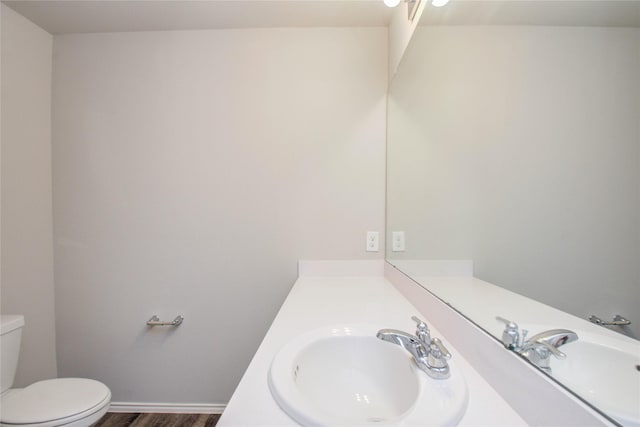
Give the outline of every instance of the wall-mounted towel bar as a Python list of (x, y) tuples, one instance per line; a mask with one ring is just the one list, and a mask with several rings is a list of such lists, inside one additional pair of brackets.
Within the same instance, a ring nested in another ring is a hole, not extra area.
[(618, 314), (612, 319), (614, 320), (609, 322), (605, 321), (594, 315), (590, 315), (589, 319), (591, 322), (602, 326), (623, 326), (630, 325), (631, 321), (625, 318)]
[(149, 326), (178, 326), (183, 322), (184, 318), (182, 315), (178, 315), (173, 321), (161, 321), (157, 315), (154, 315), (145, 323)]

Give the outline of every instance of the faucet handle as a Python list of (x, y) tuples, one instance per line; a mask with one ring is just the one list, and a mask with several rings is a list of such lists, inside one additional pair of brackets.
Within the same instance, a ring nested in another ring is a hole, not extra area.
[(558, 350), (555, 346), (548, 342), (544, 341), (535, 341), (529, 340), (525, 345), (520, 353), (536, 366), (548, 372), (551, 372), (550, 361), (550, 355), (554, 355), (557, 359), (562, 359), (566, 358), (566, 354)]
[(518, 329), (518, 325), (514, 322), (502, 317), (498, 316), (496, 316), (496, 320), (505, 323), (507, 329)]
[(431, 340), (430, 332), (426, 323), (422, 320), (416, 316), (412, 316), (412, 320), (417, 323), (416, 336), (421, 342), (427, 351), (429, 351)]
[(411, 318), (417, 325), (417, 329), (420, 330), (428, 330), (427, 324), (421, 319), (416, 316), (412, 316)]
[(536, 341), (536, 345), (537, 343), (545, 348), (552, 354), (559, 359), (563, 359), (566, 358), (566, 354), (562, 352), (556, 347), (550, 343), (543, 341)]
[(518, 325), (514, 322), (499, 316), (496, 316), (496, 320), (505, 323), (505, 328), (502, 334), (502, 341), (505, 347), (511, 349), (515, 349), (521, 347), (524, 341), (525, 331), (523, 331), (522, 337), (520, 334)]
[(518, 344), (519, 347), (522, 348), (526, 342), (527, 334), (528, 336), (529, 331), (525, 329), (522, 329), (520, 337), (520, 340)]
[(431, 370), (436, 371), (448, 371), (449, 367), (448, 366), (447, 360), (451, 359), (451, 355), (450, 353), (438, 338), (433, 338), (430, 344), (429, 351), (428, 359), (428, 363)]
[(451, 359), (451, 355), (447, 348), (442, 344), (441, 340), (437, 338), (433, 338), (431, 341), (430, 348), (431, 355), (436, 359), (442, 359), (447, 360)]

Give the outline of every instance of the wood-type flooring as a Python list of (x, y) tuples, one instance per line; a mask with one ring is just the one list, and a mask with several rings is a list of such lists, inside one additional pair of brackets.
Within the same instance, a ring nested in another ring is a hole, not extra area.
[(181, 414), (133, 413), (107, 413), (104, 417), (97, 422), (93, 427), (214, 427), (221, 415), (217, 414)]

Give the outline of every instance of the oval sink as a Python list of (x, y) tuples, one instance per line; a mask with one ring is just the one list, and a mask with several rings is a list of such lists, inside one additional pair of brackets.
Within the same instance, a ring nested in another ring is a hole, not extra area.
[[(608, 415), (626, 427), (640, 427), (640, 345), (637, 341), (612, 336), (611, 333), (602, 334), (580, 329), (572, 329), (579, 336), (578, 340), (561, 346), (559, 350), (566, 354), (566, 358), (559, 359), (552, 356), (550, 360), (551, 376)], [(531, 335), (541, 331), (553, 329), (552, 325), (528, 324), (523, 327), (529, 330)]]
[(455, 425), (464, 414), (467, 400), (467, 388), (461, 374), (453, 366), (451, 378), (444, 380), (433, 380), (418, 369), (409, 354), (399, 346), (381, 341), (374, 336), (380, 328), (370, 326), (344, 326), (317, 330), (298, 337), (287, 343), (274, 358), (269, 373), (269, 385), (271, 392), (279, 406), (296, 421), (306, 426), (346, 425), (353, 426), (380, 425), (398, 425), (401, 421), (405, 425)]
[(562, 347), (561, 350), (567, 355), (566, 359), (551, 360), (552, 371), (551, 375), (567, 385), (576, 392), (627, 427), (640, 427), (640, 356), (636, 354), (630, 354), (612, 346), (599, 344), (586, 340), (587, 334), (582, 335), (578, 332), (580, 339)]

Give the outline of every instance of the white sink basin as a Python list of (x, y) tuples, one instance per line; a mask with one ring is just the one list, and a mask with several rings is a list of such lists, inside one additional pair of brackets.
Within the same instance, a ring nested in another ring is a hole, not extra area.
[(560, 350), (567, 355), (566, 359), (551, 359), (552, 376), (568, 386), (584, 398), (627, 427), (640, 427), (640, 372), (636, 366), (640, 366), (640, 353), (631, 354), (615, 346), (599, 344), (589, 340), (589, 334), (578, 332), (579, 340), (563, 346)]
[(372, 326), (342, 326), (316, 330), (297, 337), (284, 346), (274, 359), (269, 372), (269, 384), (273, 397), (281, 408), (296, 421), (305, 426), (343, 426), (392, 425), (449, 426), (457, 424), (466, 410), (467, 398), (466, 383), (454, 364), (451, 368), (451, 378), (444, 380), (433, 380), (417, 368), (408, 352), (396, 345), (378, 340), (375, 335), (380, 328)]
[[(564, 345), (558, 349), (568, 356), (562, 360), (551, 356), (550, 365), (552, 371), (550, 375), (593, 405), (619, 422), (626, 427), (640, 427), (640, 372), (636, 366), (640, 366), (640, 343), (629, 339), (615, 337), (608, 333), (600, 333), (584, 330), (569, 328), (578, 334), (578, 340)], [(539, 332), (556, 328), (549, 325), (530, 324), (523, 327), (529, 331), (529, 337)]]

